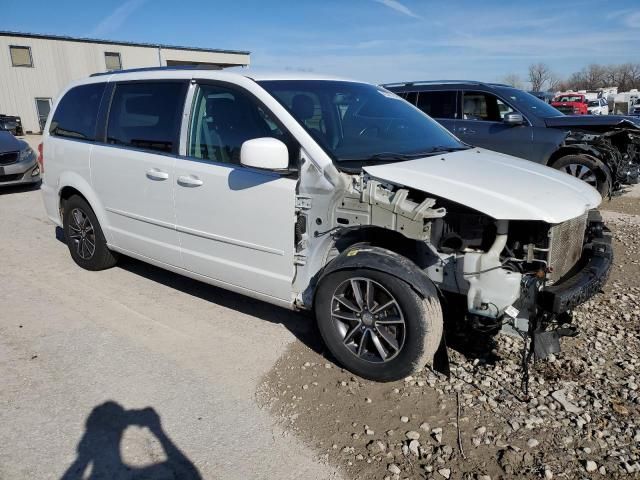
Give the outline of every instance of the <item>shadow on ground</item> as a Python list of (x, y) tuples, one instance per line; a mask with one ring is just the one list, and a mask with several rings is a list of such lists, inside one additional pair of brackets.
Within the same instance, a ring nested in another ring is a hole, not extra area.
[[(86, 420), (85, 431), (77, 447), (77, 457), (62, 476), (60, 480), (96, 480), (100, 479), (121, 480), (163, 479), (198, 480), (202, 478), (197, 468), (188, 458), (171, 440), (164, 430), (159, 416), (155, 410), (149, 407), (139, 410), (126, 410), (115, 401), (107, 401), (93, 409)], [(121, 444), (124, 432), (129, 426), (145, 427), (156, 437), (165, 454), (166, 460), (150, 465), (139, 467), (125, 464), (121, 455)]]
[(3, 186), (0, 183), (0, 195), (6, 195), (22, 193), (36, 190), (40, 190), (41, 182), (37, 182), (32, 184), (21, 185)]

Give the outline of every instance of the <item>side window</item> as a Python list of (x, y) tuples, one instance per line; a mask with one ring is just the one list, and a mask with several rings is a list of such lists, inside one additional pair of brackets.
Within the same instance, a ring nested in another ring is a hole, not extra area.
[[(195, 158), (212, 160), (216, 162), (240, 164), (240, 150), (243, 143), (251, 139), (265, 137), (274, 137), (286, 143), (291, 143), (276, 122), (250, 95), (237, 90), (215, 85), (200, 85), (194, 99), (189, 135), (187, 155)], [(291, 156), (292, 148), (288, 145)]]
[(399, 96), (407, 101), (412, 104), (415, 105), (418, 97), (418, 93), (417, 92), (413, 92), (409, 91), (411, 92), (404, 92), (398, 93)]
[(114, 145), (120, 145), (167, 153), (177, 153), (178, 147), (179, 126), (181, 120), (187, 83), (179, 82), (134, 82), (136, 83), (117, 83), (112, 99), (107, 128), (107, 142)]
[(50, 134), (59, 137), (65, 137), (85, 140), (94, 141), (96, 137), (96, 129), (97, 117), (101, 99), (106, 87), (106, 83), (96, 83), (75, 87), (68, 91), (59, 102), (50, 124)]
[(417, 106), (424, 112), (433, 118), (448, 119), (452, 119), (456, 118), (456, 91), (423, 91), (418, 93)]
[(474, 120), (500, 122), (506, 114), (514, 112), (512, 108), (493, 95), (485, 92), (472, 92), (466, 91), (463, 97), (463, 119), (470, 120)]

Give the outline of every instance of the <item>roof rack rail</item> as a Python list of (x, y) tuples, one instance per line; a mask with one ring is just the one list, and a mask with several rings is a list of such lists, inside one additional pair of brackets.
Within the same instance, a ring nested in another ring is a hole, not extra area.
[(487, 82), (468, 80), (429, 80), (425, 81), (414, 81), (406, 82), (390, 83), (382, 84), (383, 87), (392, 87), (415, 86), (425, 85), (442, 84), (460, 84), (481, 85), (504, 86), (508, 86), (508, 85), (497, 83)]
[(118, 70), (103, 72), (97, 72), (90, 75), (92, 77), (107, 75), (118, 74), (141, 72), (154, 71), (181, 70), (217, 70), (221, 69), (220, 67), (204, 65), (178, 65), (174, 66), (168, 66), (146, 67), (127, 69)]

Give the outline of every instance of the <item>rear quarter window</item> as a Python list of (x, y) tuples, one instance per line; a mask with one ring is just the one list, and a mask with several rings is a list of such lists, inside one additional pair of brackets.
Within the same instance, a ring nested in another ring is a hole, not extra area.
[(106, 83), (96, 83), (85, 85), (77, 86), (68, 91), (60, 101), (55, 111), (51, 122), (49, 131), (50, 135), (92, 141), (96, 140), (96, 129), (97, 119), (100, 103), (106, 87)]
[(450, 119), (456, 118), (456, 91), (421, 91), (418, 96), (417, 105), (421, 110), (433, 118)]

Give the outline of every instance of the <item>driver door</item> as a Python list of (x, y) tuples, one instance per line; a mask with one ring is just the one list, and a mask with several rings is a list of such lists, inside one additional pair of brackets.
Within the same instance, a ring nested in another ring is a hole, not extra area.
[(240, 164), (240, 149), (243, 142), (250, 139), (271, 136), (281, 139), (285, 135), (255, 98), (247, 92), (231, 85), (217, 83), (197, 85), (192, 107), (186, 155), (176, 159), (175, 174), (176, 180), (175, 191), (176, 226), (180, 241), (184, 268), (220, 283), (248, 290), (288, 302), (292, 302), (292, 283), (294, 275), (294, 235), (296, 178), (269, 171), (263, 171), (245, 167)]
[(491, 93), (478, 91), (463, 91), (462, 96), (462, 117), (456, 121), (456, 135), (465, 142), (471, 145), (488, 149), (522, 158), (530, 159), (533, 130), (527, 121), (522, 125), (513, 126), (504, 123), (503, 118), (506, 113), (516, 112), (516, 110)]

